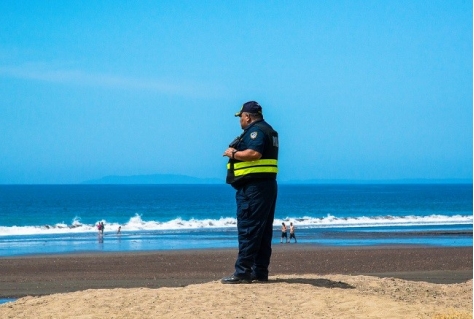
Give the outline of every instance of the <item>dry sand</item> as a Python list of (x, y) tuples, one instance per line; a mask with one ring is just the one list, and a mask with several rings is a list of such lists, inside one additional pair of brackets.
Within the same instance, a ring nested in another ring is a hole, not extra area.
[(331, 275), (322, 276), (314, 275), (286, 275), (270, 277), (270, 283), (243, 285), (224, 285), (217, 281), (180, 287), (117, 289), (96, 289), (38, 297), (25, 297), (13, 303), (0, 306), (0, 318), (227, 318), (410, 318), (435, 318), (442, 315), (457, 314), (462, 318), (472, 317), (472, 280), (461, 284), (444, 285), (422, 282), (405, 281), (400, 279), (363, 276)]

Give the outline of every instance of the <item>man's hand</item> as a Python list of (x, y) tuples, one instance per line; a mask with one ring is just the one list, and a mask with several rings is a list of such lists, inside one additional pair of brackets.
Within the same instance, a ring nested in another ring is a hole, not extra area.
[(232, 153), (237, 150), (234, 148), (228, 147), (230, 148), (227, 148), (223, 154), (223, 156), (228, 156), (226, 157), (232, 158)]

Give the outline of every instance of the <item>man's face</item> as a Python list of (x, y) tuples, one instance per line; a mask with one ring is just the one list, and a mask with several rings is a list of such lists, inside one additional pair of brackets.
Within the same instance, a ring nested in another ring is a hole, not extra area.
[(249, 115), (246, 113), (242, 113), (240, 116), (240, 120), (241, 128), (244, 129), (249, 125), (250, 121)]

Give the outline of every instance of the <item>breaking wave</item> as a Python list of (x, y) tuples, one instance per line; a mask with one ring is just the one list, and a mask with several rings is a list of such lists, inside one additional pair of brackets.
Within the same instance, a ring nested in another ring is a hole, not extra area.
[[(78, 233), (97, 232), (97, 223), (104, 222), (105, 226), (105, 232), (116, 232), (120, 226), (122, 232), (131, 231), (189, 230), (228, 228), (235, 228), (237, 223), (236, 218), (230, 217), (222, 217), (218, 219), (193, 219), (185, 220), (178, 218), (163, 222), (151, 220), (149, 221), (143, 220), (141, 215), (137, 214), (130, 218), (128, 222), (121, 224), (114, 221), (103, 220), (99, 220), (94, 224), (83, 224), (77, 216), (70, 224), (62, 223), (51, 225), (23, 226), (0, 226), (0, 236), (35, 235)], [(292, 222), (299, 228), (342, 228), (365, 227), (410, 226), (437, 225), (468, 225), (473, 223), (473, 215), (457, 215), (451, 216), (441, 215), (419, 216), (408, 216), (346, 217), (342, 218), (336, 216), (328, 215), (320, 218), (310, 217), (289, 217), (282, 219), (274, 219), (274, 226), (279, 227), (282, 222)]]

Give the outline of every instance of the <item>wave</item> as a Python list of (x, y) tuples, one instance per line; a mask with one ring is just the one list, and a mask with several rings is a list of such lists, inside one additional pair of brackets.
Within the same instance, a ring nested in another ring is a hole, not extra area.
[[(162, 231), (189, 230), (229, 228), (235, 228), (237, 223), (236, 218), (228, 217), (222, 217), (218, 219), (193, 219), (185, 220), (178, 218), (166, 222), (152, 221), (143, 221), (141, 215), (136, 214), (135, 216), (131, 217), (127, 223), (121, 224), (111, 221), (101, 220), (94, 224), (85, 224), (81, 223), (79, 218), (75, 218), (70, 224), (60, 223), (53, 225), (23, 226), (0, 226), (0, 236), (38, 235), (97, 232), (97, 223), (102, 221), (105, 225), (105, 233), (117, 232), (120, 226), (122, 232), (135, 231)], [(299, 228), (343, 228), (366, 227), (409, 226), (440, 225), (473, 225), (473, 215), (457, 215), (451, 216), (441, 215), (419, 216), (390, 216), (368, 217), (339, 217), (328, 215), (321, 218), (309, 217), (289, 217), (274, 220), (274, 227), (279, 227), (282, 222), (288, 223), (292, 222)]]

